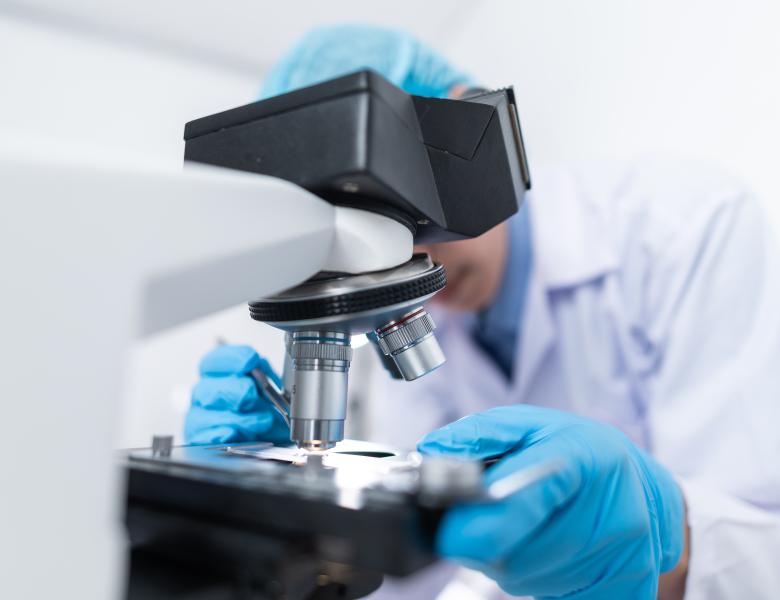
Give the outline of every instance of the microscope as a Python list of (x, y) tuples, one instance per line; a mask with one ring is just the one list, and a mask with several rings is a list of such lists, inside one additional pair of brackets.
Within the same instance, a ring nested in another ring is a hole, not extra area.
[[(152, 597), (245, 598), (359, 598), (377, 588), (384, 574), (405, 576), (433, 562), (432, 542), (438, 517), (450, 502), (481, 495), (482, 465), (448, 463), (344, 439), (352, 336), (367, 335), (391, 377), (413, 382), (446, 362), (425, 303), (446, 285), (446, 271), (426, 254), (414, 254), (412, 246), (476, 237), (514, 215), (531, 183), (513, 90), (473, 90), (457, 100), (409, 95), (368, 69), (189, 122), (185, 128), (185, 160), (285, 180), (331, 205), (335, 221), (328, 257), (311, 256), (291, 238), (283, 255), (269, 254), (262, 259), (279, 264), (317, 263), (319, 271), (287, 288), (249, 302), (250, 317), (285, 331), (286, 357), (281, 387), (258, 369), (250, 375), (290, 426), (290, 447), (259, 443), (172, 448), (169, 440), (156, 440), (152, 447), (127, 453), (128, 490), (126, 520), (132, 552), (128, 598)], [(258, 238), (276, 225), (272, 216), (256, 225)]]
[[(512, 89), (474, 93), (458, 100), (410, 96), (372, 71), (363, 71), (190, 122), (185, 129), (185, 160), (279, 177), (299, 185), (334, 205), (347, 208), (363, 234), (380, 246), (382, 260), (354, 262), (347, 245), (342, 272), (322, 272), (297, 286), (250, 303), (251, 318), (285, 330), (287, 359), (282, 391), (266, 378), (259, 383), (289, 424), (292, 439), (300, 448), (325, 451), (344, 438), (348, 375), (352, 354), (351, 335), (367, 334), (392, 377), (412, 381), (439, 367), (446, 360), (435, 338), (435, 323), (423, 305), (446, 284), (446, 272), (426, 255), (411, 256), (411, 240), (417, 243), (441, 242), (478, 236), (513, 215), (531, 183)], [(392, 240), (378, 232), (393, 229)]]

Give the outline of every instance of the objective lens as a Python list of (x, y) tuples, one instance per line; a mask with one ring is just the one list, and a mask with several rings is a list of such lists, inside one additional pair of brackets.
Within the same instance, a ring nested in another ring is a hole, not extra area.
[(293, 370), (290, 409), (291, 438), (299, 447), (309, 450), (324, 450), (332, 447), (344, 438), (344, 421), (346, 417), (348, 373), (352, 357), (349, 334), (337, 332), (300, 331), (291, 333), (289, 349)]
[(374, 332), (374, 337), (383, 354), (391, 358), (403, 378), (408, 381), (414, 380), (434, 370), (443, 364), (446, 360), (434, 334), (435, 324), (431, 316), (421, 307), (399, 319), (392, 321)]

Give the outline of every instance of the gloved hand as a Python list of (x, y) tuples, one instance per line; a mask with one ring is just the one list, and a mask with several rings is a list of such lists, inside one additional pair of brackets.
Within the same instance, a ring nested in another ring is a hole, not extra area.
[(460, 84), (468, 86), (472, 85), (471, 80), (467, 75), (452, 68), (445, 59), (405, 32), (366, 25), (340, 25), (315, 28), (306, 34), (290, 52), (274, 66), (264, 81), (261, 97), (270, 97), (362, 69), (371, 68), (408, 93), (425, 96), (446, 97), (451, 88)]
[(248, 373), (258, 367), (279, 385), (280, 381), (266, 360), (262, 358), (249, 346), (223, 345), (214, 349), (203, 358), (200, 365), (201, 379), (193, 389), (191, 405), (185, 420), (185, 441), (189, 444), (216, 444), (254, 441), (289, 442), (289, 429), (281, 416), (261, 393)]
[(573, 599), (656, 599), (659, 574), (675, 567), (684, 545), (684, 506), (681, 491), (669, 473), (615, 428), (562, 412), (524, 405), (497, 408), (462, 419), (430, 434), (419, 444), (420, 452), (474, 458), (505, 456), (485, 474), (488, 483), (542, 461), (561, 461), (563, 470), (499, 502), (457, 506), (446, 513), (436, 538), (439, 553), (485, 573), (510, 594)]

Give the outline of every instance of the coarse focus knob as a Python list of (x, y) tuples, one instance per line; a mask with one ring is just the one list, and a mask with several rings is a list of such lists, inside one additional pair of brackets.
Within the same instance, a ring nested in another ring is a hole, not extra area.
[(424, 309), (419, 308), (400, 319), (389, 323), (374, 332), (375, 341), (382, 352), (393, 360), (405, 380), (411, 381), (420, 377), (441, 366), (445, 361), (445, 357), (434, 335), (435, 324), (431, 316)]

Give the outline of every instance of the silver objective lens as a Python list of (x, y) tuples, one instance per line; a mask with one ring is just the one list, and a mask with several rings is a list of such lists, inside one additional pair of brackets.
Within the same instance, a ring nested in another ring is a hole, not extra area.
[(291, 438), (299, 447), (309, 450), (322, 450), (330, 448), (343, 439), (347, 405), (348, 373), (352, 357), (349, 334), (325, 331), (297, 331), (289, 336), (289, 353), (293, 369), (290, 409)]
[(392, 321), (374, 332), (376, 342), (383, 353), (391, 358), (405, 381), (412, 381), (432, 371), (442, 365), (445, 361), (445, 357), (434, 335), (435, 325), (431, 316), (422, 308), (418, 308), (400, 319)]

